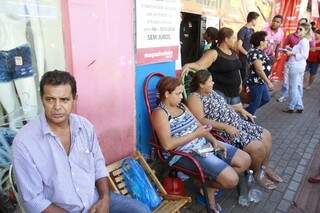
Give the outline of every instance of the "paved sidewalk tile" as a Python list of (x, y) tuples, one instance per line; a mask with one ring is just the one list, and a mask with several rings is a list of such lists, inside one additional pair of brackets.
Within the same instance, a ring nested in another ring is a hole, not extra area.
[[(302, 114), (295, 113), (291, 114), (283, 113), (281, 110), (286, 107), (286, 103), (279, 103), (275, 101), (279, 94), (274, 93), (271, 101), (259, 110), (258, 109), (256, 122), (271, 132), (273, 139), (273, 144), (270, 162), (270, 168), (276, 171), (284, 179), (284, 183), (279, 183), (277, 188), (273, 191), (267, 190), (263, 190), (263, 197), (261, 202), (257, 204), (252, 204), (248, 207), (241, 207), (238, 203), (237, 190), (225, 190), (223, 197), (219, 202), (221, 203), (225, 213), (240, 213), (245, 212), (262, 213), (283, 213), (288, 212), (296, 194), (299, 186), (303, 179), (306, 173), (311, 159), (314, 153), (316, 145), (320, 143), (320, 127), (319, 123), (320, 117), (319, 115), (320, 105), (319, 93), (320, 89), (320, 81), (317, 79), (311, 90), (304, 91), (304, 101), (305, 109)], [(188, 211), (181, 212), (206, 212), (203, 206), (194, 204), (188, 207)]]

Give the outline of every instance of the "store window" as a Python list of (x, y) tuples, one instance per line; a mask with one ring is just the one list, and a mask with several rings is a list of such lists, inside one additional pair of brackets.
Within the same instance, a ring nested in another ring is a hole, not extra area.
[[(36, 117), (41, 110), (41, 106), (39, 94), (39, 82), (42, 75), (46, 72), (54, 69), (65, 70), (65, 61), (62, 28), (60, 0), (1, 0), (0, 13), (0, 114), (0, 148), (4, 149), (6, 143), (10, 144), (16, 131), (30, 120)], [(10, 157), (0, 150), (0, 166), (10, 161)]]

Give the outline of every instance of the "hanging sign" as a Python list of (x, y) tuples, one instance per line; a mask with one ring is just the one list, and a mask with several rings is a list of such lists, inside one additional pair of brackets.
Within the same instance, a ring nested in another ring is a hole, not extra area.
[(178, 56), (179, 37), (180, 17), (180, 0), (136, 0), (136, 37), (137, 59), (137, 64), (149, 64), (176, 60)]

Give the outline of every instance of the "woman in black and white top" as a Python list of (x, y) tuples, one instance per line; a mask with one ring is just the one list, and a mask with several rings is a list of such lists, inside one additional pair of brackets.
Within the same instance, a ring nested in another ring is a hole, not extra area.
[(263, 31), (260, 31), (253, 34), (251, 38), (251, 42), (253, 46), (253, 48), (249, 50), (248, 55), (248, 59), (250, 67), (249, 71), (249, 75), (247, 81), (247, 85), (249, 86), (251, 95), (251, 101), (249, 105), (246, 110), (252, 114), (256, 113), (256, 110), (264, 105), (270, 101), (270, 97), (268, 89), (273, 90), (273, 85), (268, 77), (271, 73), (271, 61), (268, 56), (264, 53), (264, 49), (267, 48), (267, 43), (266, 36), (267, 38), (267, 33)]

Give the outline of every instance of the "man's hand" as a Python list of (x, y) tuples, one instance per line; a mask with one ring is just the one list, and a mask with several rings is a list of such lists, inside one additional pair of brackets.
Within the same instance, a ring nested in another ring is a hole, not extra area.
[(239, 130), (238, 130), (234, 127), (230, 125), (227, 125), (224, 129), (229, 135), (230, 133), (230, 136), (234, 138), (234, 137), (238, 137), (240, 134)]
[(108, 199), (100, 199), (90, 208), (89, 213), (109, 213), (109, 204), (107, 200)]

